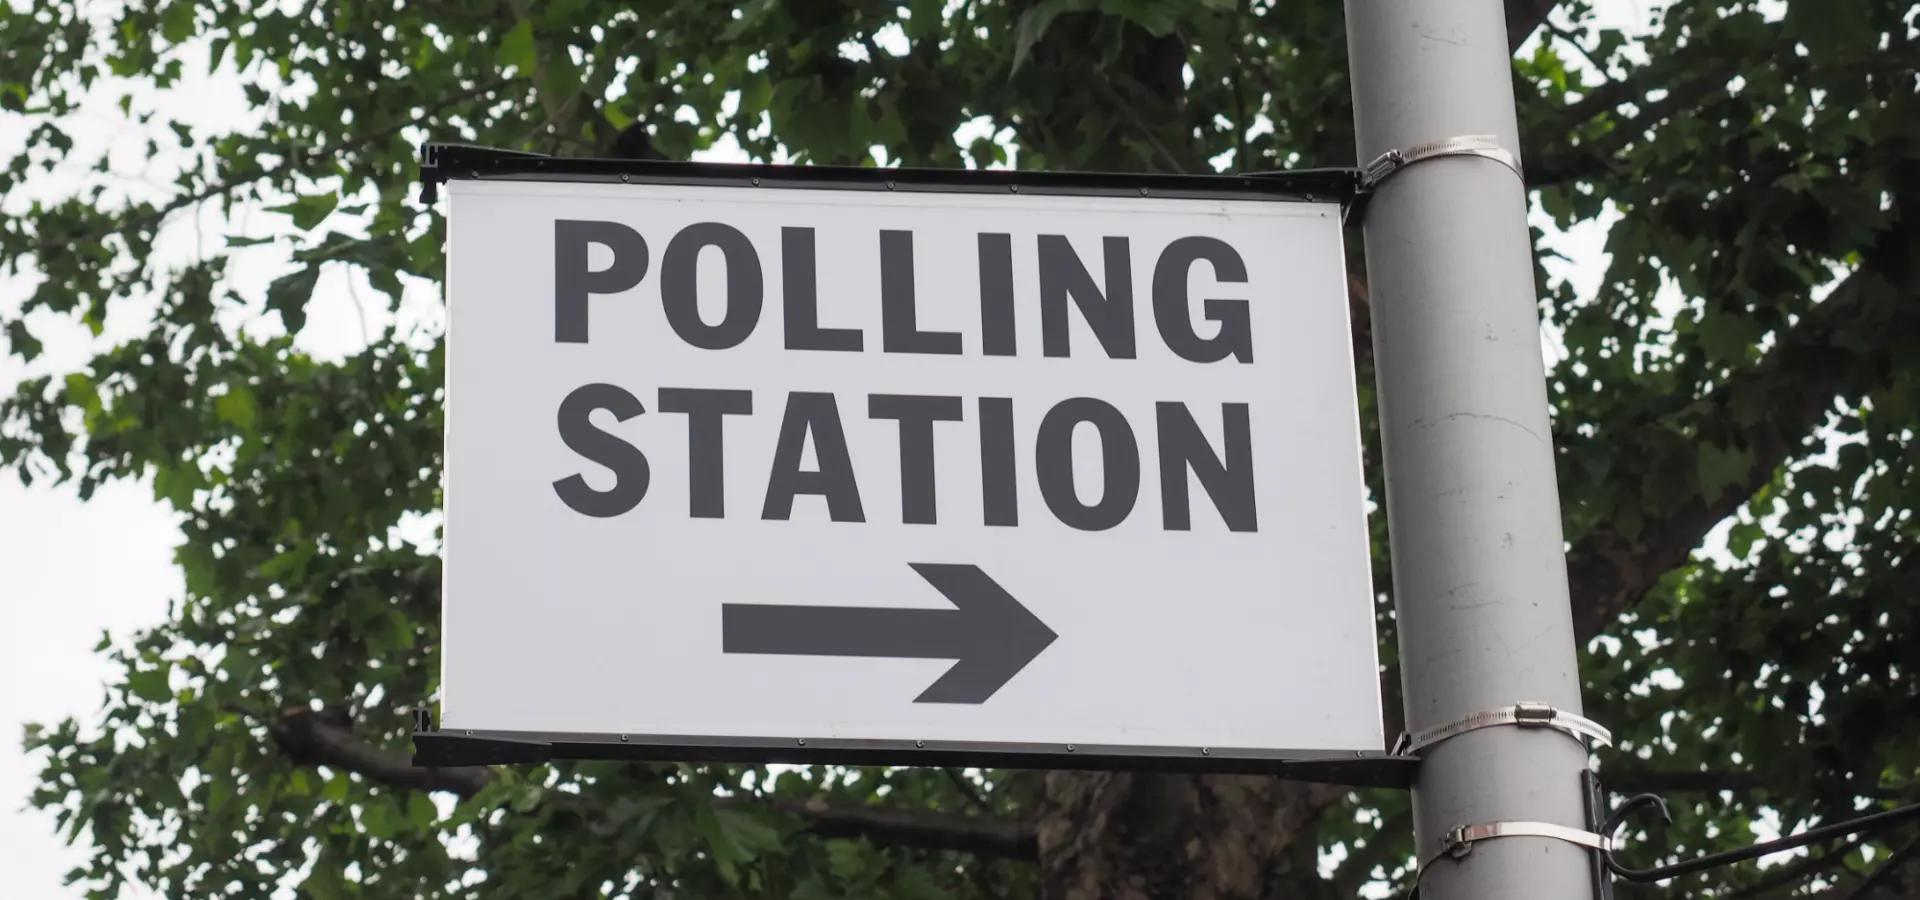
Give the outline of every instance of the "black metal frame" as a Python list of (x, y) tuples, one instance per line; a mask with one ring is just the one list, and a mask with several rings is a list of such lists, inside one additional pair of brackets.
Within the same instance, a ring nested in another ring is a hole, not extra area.
[(1294, 780), (1351, 786), (1405, 789), (1410, 786), (1418, 759), (1384, 752), (1300, 751), (1212, 748), (931, 741), (760, 738), (503, 731), (436, 730), (425, 710), (416, 711), (414, 766), (433, 767), (543, 763), (552, 760), (604, 760), (898, 766), (933, 766), (1271, 775)]
[[(1385, 751), (1305, 751), (1235, 748), (877, 740), (845, 740), (438, 730), (425, 710), (416, 712), (414, 765), (438, 767), (535, 763), (559, 759), (863, 765), (907, 765), (1254, 774), (1358, 787), (1409, 788), (1419, 761)], [(1353, 205), (1362, 190), (1361, 172), (1354, 169), (1325, 169), (1237, 175), (1185, 175), (738, 164), (552, 157), (457, 143), (427, 143), (421, 150), (421, 202), (434, 203), (438, 185), (456, 179), (666, 184), (745, 188), (947, 192), (1130, 197), (1232, 199)]]
[[(1605, 836), (1612, 836), (1604, 827), (1608, 816), (1607, 794), (1597, 773), (1591, 769), (1584, 769), (1581, 778), (1588, 820), (1588, 828), (1591, 832)], [(1595, 850), (1590, 860), (1595, 900), (1613, 900), (1614, 895), (1608, 851)]]
[(1176, 198), (1231, 198), (1352, 205), (1362, 190), (1362, 173), (1357, 169), (1333, 168), (1232, 175), (1188, 175), (909, 168), (717, 163), (593, 158), (555, 157), (466, 144), (433, 142), (421, 150), (421, 202), (431, 204), (437, 197), (437, 186), (454, 179), (556, 180), (579, 182), (613, 182), (744, 187), (1117, 196)]

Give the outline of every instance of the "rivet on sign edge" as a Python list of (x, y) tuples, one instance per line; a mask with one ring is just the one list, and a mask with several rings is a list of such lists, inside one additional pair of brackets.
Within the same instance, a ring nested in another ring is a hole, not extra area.
[(1010, 185), (1009, 187), (1011, 192), (1017, 193), (1019, 189), (1017, 185)]
[(1201, 752), (1203, 756), (1210, 755), (1210, 748), (1202, 747)]
[(797, 739), (797, 744), (801, 746), (805, 746), (807, 744), (807, 740), (804, 738)]
[(620, 176), (620, 180), (624, 183), (630, 182), (630, 175), (626, 173), (622, 173)]
[(629, 742), (629, 736), (625, 734), (620, 734), (619, 738), (621, 742)]
[(752, 177), (750, 180), (751, 185), (758, 187), (761, 183), (761, 179), (758, 177)]
[(466, 730), (464, 735), (469, 737), (473, 736), (473, 730)]
[(1074, 752), (1076, 749), (1075, 745), (1071, 744), (1067, 744), (1065, 749), (1069, 752)]
[(1145, 187), (1139, 188), (1139, 193), (1143, 196), (1147, 196), (1149, 193), (1149, 189)]
[(887, 190), (892, 191), (896, 188), (895, 182), (891, 181), (885, 182), (885, 186)]
[(917, 748), (924, 748), (925, 744), (925, 740), (916, 740), (915, 744)]

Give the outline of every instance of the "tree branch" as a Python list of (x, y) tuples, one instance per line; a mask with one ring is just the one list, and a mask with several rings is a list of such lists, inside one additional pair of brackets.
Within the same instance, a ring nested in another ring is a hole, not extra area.
[[(1754, 459), (1743, 481), (1713, 497), (1695, 496), (1651, 519), (1631, 539), (1609, 523), (1595, 527), (1566, 554), (1577, 637), (1584, 641), (1599, 633), (1644, 594), (1666, 572), (1684, 563), (1709, 530), (1747, 502), (1824, 422), (1836, 396), (1872, 386), (1887, 363), (1885, 341), (1849, 341), (1850, 337), (1900, 333), (1916, 324), (1911, 302), (1904, 302), (1920, 285), (1912, 259), (1920, 250), (1920, 225), (1905, 225), (1882, 235), (1857, 269), (1833, 293), (1786, 332), (1764, 360), (1673, 417), (1658, 417), (1640, 427), (1653, 430), (1680, 428), (1699, 434), (1697, 423), (1752, 421), (1738, 435)], [(1621, 437), (1602, 434), (1596, 439), (1618, 441)], [(1879, 349), (1855, 351), (1860, 345)]]
[[(63, 246), (93, 244), (110, 236), (158, 222), (175, 212), (205, 201), (226, 195), (255, 182), (300, 169), (318, 154), (296, 150), (280, 165), (245, 172), (191, 194), (179, 197), (147, 212), (130, 218), (108, 229), (76, 238), (72, 236), (41, 240), (34, 251), (37, 255)], [(328, 151), (356, 150), (396, 137), (407, 128), (422, 124), (453, 105), (505, 86), (509, 81), (502, 80), (478, 86), (448, 97), (425, 109), (419, 116), (361, 136), (351, 137)]]
[(1653, 771), (1625, 769), (1603, 772), (1603, 784), (1610, 791), (1621, 794), (1655, 793), (1708, 792), (1730, 791), (1742, 793), (1764, 787), (1766, 782), (1758, 775), (1750, 772), (1723, 772)]
[[(1916, 894), (1910, 889), (1920, 884), (1920, 865), (1913, 862), (1920, 853), (1920, 835), (1916, 835), (1880, 861), (1870, 873), (1843, 889), (1845, 900), (1895, 900), (1896, 894), (1911, 900)], [(1902, 890), (1902, 882), (1910, 890)]]
[[(1603, 136), (1572, 145), (1557, 144), (1526, 167), (1527, 186), (1535, 189), (1584, 180), (1595, 180), (1607, 175), (1617, 156), (1659, 124), (1677, 114), (1694, 108), (1714, 94), (1724, 92), (1724, 85), (1715, 86), (1702, 78), (1677, 87), (1660, 100), (1649, 102), (1639, 97), (1630, 96), (1612, 101), (1604, 107), (1583, 112), (1587, 100), (1568, 106), (1567, 128), (1578, 128), (1595, 116), (1624, 103), (1633, 102), (1643, 107), (1639, 115), (1620, 122)], [(1617, 81), (1602, 86), (1586, 99), (1598, 97), (1600, 89), (1629, 83)]]
[[(1537, 151), (1527, 153), (1526, 177), (1529, 187), (1540, 188), (1573, 181), (1599, 178), (1607, 174), (1614, 157), (1665, 120), (1700, 103), (1716, 93), (1724, 93), (1727, 82), (1741, 71), (1742, 60), (1722, 60), (1723, 65), (1710, 65), (1711, 49), (1688, 45), (1675, 50), (1672, 55), (1631, 69), (1627, 74), (1584, 89), (1583, 97), (1551, 115), (1545, 126), (1538, 129), (1546, 139)], [(1617, 121), (1614, 127), (1602, 135), (1569, 145), (1565, 139), (1601, 115), (1608, 114), (1631, 102), (1641, 110), (1634, 117)], [(1659, 101), (1649, 101), (1645, 98), (1656, 89), (1667, 92)]]
[[(716, 807), (740, 809), (769, 809), (799, 818), (810, 833), (823, 838), (864, 838), (878, 845), (964, 852), (990, 857), (1030, 860), (1038, 858), (1036, 831), (1026, 823), (993, 817), (973, 816), (930, 810), (832, 803), (820, 798), (766, 797), (715, 797)], [(346, 771), (393, 789), (451, 793), (466, 799), (492, 783), (496, 774), (487, 767), (415, 767), (405, 753), (380, 749), (354, 736), (343, 710), (286, 709), (266, 728), (285, 758), (300, 766), (325, 766)]]
[(1810, 896), (1823, 900), (1920, 900), (1920, 859), (1915, 858), (1920, 851), (1920, 836), (1916, 836), (1879, 861), (1868, 875)]
[(801, 818), (811, 833), (821, 838), (864, 838), (879, 845), (965, 852), (983, 856), (1031, 861), (1039, 858), (1036, 831), (1025, 823), (997, 818), (963, 815), (932, 810), (908, 809), (869, 805), (838, 805), (819, 798), (754, 797), (718, 799), (717, 806), (740, 808), (763, 806)]
[(379, 749), (352, 735), (344, 715), (295, 707), (282, 711), (277, 721), (268, 724), (268, 732), (283, 754), (296, 765), (331, 767), (358, 774), (374, 782), (397, 789), (452, 793), (464, 799), (473, 796), (493, 781), (494, 775), (490, 769), (476, 766), (447, 768), (414, 767), (406, 754)]
[(965, 774), (960, 769), (953, 767), (943, 767), (942, 770), (955, 788), (973, 807), (985, 814), (991, 814), (991, 809), (985, 798), (980, 792), (979, 787), (966, 778)]
[(1353, 350), (1356, 360), (1372, 359), (1373, 347), (1371, 328), (1370, 287), (1364, 273), (1351, 272), (1347, 273), (1349, 313)]
[(1094, 85), (1103, 98), (1150, 146), (1170, 171), (1176, 174), (1186, 174), (1185, 167), (1123, 96), (1118, 92), (1100, 65), (1088, 64), (1087, 69)]

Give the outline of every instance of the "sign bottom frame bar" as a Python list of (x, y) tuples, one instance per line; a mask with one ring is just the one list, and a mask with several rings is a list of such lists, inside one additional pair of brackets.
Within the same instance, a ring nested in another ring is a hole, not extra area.
[(852, 739), (774, 738), (446, 729), (419, 729), (414, 732), (414, 766), (439, 767), (541, 763), (556, 760), (632, 761), (818, 765), (909, 766), (1268, 775), (1290, 780), (1366, 788), (1409, 789), (1419, 760), (1382, 751), (1286, 750), (1235, 748)]

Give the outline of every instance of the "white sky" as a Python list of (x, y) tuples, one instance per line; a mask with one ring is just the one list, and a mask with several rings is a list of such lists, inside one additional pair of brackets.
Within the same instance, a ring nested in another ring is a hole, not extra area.
[[(18, 751), (21, 729), (28, 722), (51, 723), (68, 716), (91, 717), (99, 709), (110, 666), (92, 650), (104, 631), (120, 639), (161, 620), (183, 587), (171, 554), (180, 537), (171, 514), (143, 484), (120, 483), (105, 487), (83, 504), (70, 487), (23, 486), (9, 473), (0, 476), (0, 629), (0, 884), (13, 900), (67, 900), (83, 893), (62, 885), (64, 874), (86, 856), (55, 836), (52, 817), (26, 807), (39, 764)], [(65, 124), (76, 140), (73, 176), (41, 180), (37, 196), (61, 196), (72, 190), (82, 169), (110, 150), (122, 187), (140, 197), (163, 197), (178, 157), (146, 161), (143, 133), (114, 106), (126, 82), (98, 83), (86, 113)], [(311, 351), (332, 357), (364, 345), (367, 330), (392, 319), (380, 297), (361, 282), (355, 291), (335, 272), (324, 277), (300, 343)], [(136, 300), (114, 317), (104, 338), (93, 341), (77, 323), (38, 315), (32, 323), (48, 354), (29, 368), (13, 357), (0, 357), (0, 392), (32, 375), (73, 371), (96, 351), (141, 330)], [(149, 90), (135, 91), (135, 110), (158, 108), (168, 117), (226, 131), (255, 116), (218, 113), (246, 109), (236, 76), (194, 79), (160, 98)], [(1604, 269), (1604, 228), (1590, 225), (1549, 241), (1575, 262), (1555, 267), (1585, 292), (1593, 290)], [(160, 254), (189, 259), (201, 241), (216, 241), (224, 226), (217, 209), (202, 210), (198, 234), (193, 217), (183, 213), (166, 229)], [(236, 281), (259, 298), (268, 280), (286, 270), (286, 247), (269, 245), (244, 251), (235, 264)], [(1600, 0), (1605, 25), (1637, 26), (1661, 0)], [(16, 153), (33, 125), (20, 117), (0, 114), (0, 156)], [(33, 286), (26, 278), (0, 278), (0, 314), (12, 314)], [(427, 288), (410, 294), (402, 317), (432, 321), (436, 294)], [(255, 234), (283, 227), (272, 214), (240, 211), (235, 214)], [(0, 213), (13, 211), (29, 199), (17, 189)]]

